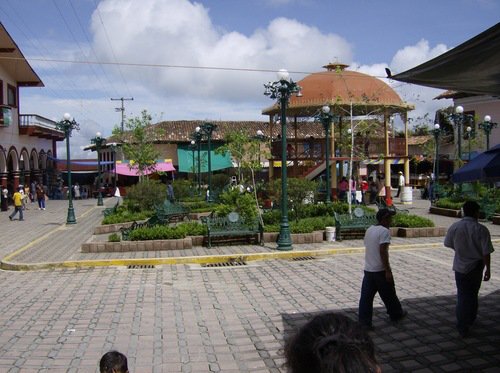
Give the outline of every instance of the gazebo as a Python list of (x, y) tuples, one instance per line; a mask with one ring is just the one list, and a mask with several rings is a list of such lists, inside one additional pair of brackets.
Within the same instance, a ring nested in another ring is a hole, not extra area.
[[(322, 67), (327, 70), (310, 74), (297, 83), (302, 89), (302, 97), (291, 97), (286, 110), (288, 131), (287, 142), (293, 145), (294, 151), (287, 156), (288, 165), (291, 169), (290, 176), (311, 178), (325, 169), (325, 155), (324, 151), (326, 140), (320, 123), (311, 123), (311, 119), (318, 114), (323, 106), (329, 106), (334, 118), (330, 131), (332, 156), (329, 156), (332, 173), (330, 189), (335, 195), (337, 183), (337, 163), (351, 159), (346, 150), (341, 148), (341, 135), (349, 127), (353, 142), (364, 147), (363, 156), (355, 159), (369, 163), (384, 163), (386, 196), (390, 197), (391, 164), (398, 162), (404, 163), (405, 182), (409, 183), (409, 164), (407, 134), (407, 112), (414, 109), (413, 105), (405, 103), (391, 87), (378, 78), (358, 72), (347, 70), (348, 65), (337, 63), (330, 63)], [(272, 141), (269, 174), (271, 179), (281, 166), (280, 157), (280, 141)], [(261, 112), (269, 117), (270, 135), (274, 140), (278, 136), (275, 118), (280, 111), (279, 105), (275, 104)], [(375, 123), (372, 136), (362, 139), (356, 133), (355, 125), (361, 118)], [(394, 132), (390, 137), (390, 117), (399, 114), (404, 124), (404, 137), (394, 137)], [(315, 138), (307, 137), (308, 133), (315, 133)], [(341, 176), (344, 168), (340, 166), (339, 171)]]

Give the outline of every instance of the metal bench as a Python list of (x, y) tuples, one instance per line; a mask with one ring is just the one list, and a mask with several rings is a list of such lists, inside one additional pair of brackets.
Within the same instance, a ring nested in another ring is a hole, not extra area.
[(103, 214), (105, 217), (112, 214), (116, 213), (119, 206), (119, 202), (118, 200), (114, 206), (114, 207), (104, 209), (103, 212)]
[(382, 209), (387, 209), (395, 212), (396, 213), (409, 214), (409, 210), (407, 209), (402, 209), (393, 204), (389, 206), (386, 201), (385, 199), (380, 199), (382, 200), (376, 201), (376, 205), (379, 210)]
[(190, 212), (190, 209), (182, 205), (177, 203), (173, 203), (166, 199), (161, 205), (155, 207), (155, 214), (150, 218), (144, 222), (140, 222), (134, 221), (130, 227), (120, 229), (122, 236), (122, 240), (128, 240), (129, 238), (130, 232), (136, 229), (144, 227), (152, 227), (158, 225), (164, 225), (175, 222), (182, 221), (187, 219)]
[(372, 213), (366, 213), (361, 209), (355, 209), (352, 215), (348, 214), (339, 214), (334, 212), (335, 223), (336, 229), (336, 238), (340, 241), (347, 237), (354, 238), (359, 236), (363, 237), (365, 232), (368, 227), (377, 223), (376, 215)]
[(254, 239), (256, 243), (262, 244), (263, 240), (263, 228), (257, 216), (253, 221), (249, 222), (244, 221), (235, 211), (225, 216), (208, 216), (203, 219), (203, 223), (207, 226), (207, 242), (208, 248), (211, 248), (213, 238), (226, 238), (232, 241), (236, 239), (249, 238)]
[(155, 214), (160, 221), (164, 224), (186, 220), (189, 217), (190, 209), (186, 207), (179, 203), (172, 203), (167, 199), (160, 205), (155, 207)]

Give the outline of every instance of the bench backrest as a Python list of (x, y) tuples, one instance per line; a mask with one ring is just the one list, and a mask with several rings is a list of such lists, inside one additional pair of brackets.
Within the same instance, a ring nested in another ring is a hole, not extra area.
[(254, 220), (250, 222), (246, 222), (241, 219), (234, 221), (230, 221), (227, 216), (211, 216), (206, 219), (206, 222), (209, 229), (213, 231), (249, 231), (258, 231), (260, 228), (260, 224), (258, 219), (254, 219)]
[(358, 217), (353, 214), (352, 215), (348, 214), (339, 214), (335, 212), (334, 215), (336, 223), (341, 226), (359, 226), (361, 227), (376, 224), (376, 218), (375, 214), (366, 214), (360, 217)]

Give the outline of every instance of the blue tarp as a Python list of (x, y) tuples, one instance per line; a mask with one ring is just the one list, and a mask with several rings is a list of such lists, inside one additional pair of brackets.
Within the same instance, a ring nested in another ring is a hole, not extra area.
[(476, 181), (489, 182), (500, 181), (500, 144), (480, 154), (464, 166), (455, 172), (452, 176), (452, 181), (455, 183), (460, 183)]

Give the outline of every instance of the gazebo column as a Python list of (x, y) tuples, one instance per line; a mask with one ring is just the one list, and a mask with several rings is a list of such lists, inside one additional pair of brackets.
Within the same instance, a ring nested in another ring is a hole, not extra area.
[(0, 185), (2, 189), (7, 187), (8, 179), (8, 173), (4, 172), (6, 173), (0, 173)]
[(410, 184), (410, 163), (409, 156), (408, 135), (408, 117), (407, 112), (404, 112), (403, 117), (405, 128), (405, 153), (404, 168), (405, 186), (409, 186)]
[(384, 167), (386, 196), (386, 200), (391, 199), (391, 162), (392, 162), (389, 158), (389, 142), (388, 125), (388, 121), (389, 117), (386, 111), (384, 114), (384, 138), (385, 142), (384, 159)]
[(334, 159), (330, 164), (330, 186), (327, 186), (327, 192), (330, 192), (331, 200), (337, 199), (337, 184), (338, 186), (337, 179), (337, 163), (335, 153), (335, 128), (334, 121), (332, 121), (330, 131), (331, 135), (330, 158)]

